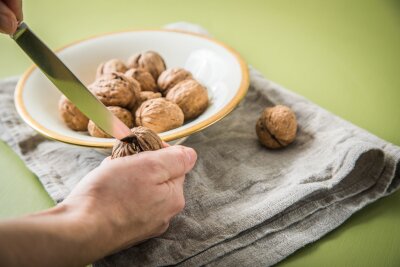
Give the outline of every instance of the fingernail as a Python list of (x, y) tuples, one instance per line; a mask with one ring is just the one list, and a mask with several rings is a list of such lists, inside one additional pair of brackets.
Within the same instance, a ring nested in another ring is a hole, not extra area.
[(186, 146), (184, 150), (186, 155), (186, 156), (188, 160), (188, 162), (193, 163), (195, 162), (197, 158), (197, 154), (194, 149), (187, 147)]

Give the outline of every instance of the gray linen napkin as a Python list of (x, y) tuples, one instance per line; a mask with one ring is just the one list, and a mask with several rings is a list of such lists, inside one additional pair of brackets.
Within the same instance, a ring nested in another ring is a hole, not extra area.
[[(341, 119), (303, 98), (266, 79), (254, 69), (250, 69), (251, 86), (245, 99), (228, 117), (199, 133), (190, 136), (185, 145), (192, 147), (198, 152), (198, 161), (193, 171), (188, 175), (185, 184), (186, 207), (184, 211), (173, 219), (167, 233), (110, 256), (96, 263), (97, 266), (155, 266), (168, 265), (197, 266), (201, 265), (222, 266), (267, 266), (277, 263), (301, 247), (318, 239), (341, 224), (351, 215), (368, 204), (396, 190), (400, 182), (400, 148), (376, 137), (361, 129)], [(20, 156), (41, 181), (55, 202), (61, 201), (84, 175), (99, 164), (106, 154), (102, 151), (68, 145), (43, 138), (20, 120), (13, 105), (12, 94), (17, 79), (9, 79), (0, 84), (0, 135)], [(292, 107), (297, 116), (299, 126), (297, 140), (285, 149), (274, 151), (266, 149), (259, 145), (255, 132), (255, 123), (263, 107), (282, 104)], [(178, 23), (168, 27), (197, 31), (205, 31), (196, 25)]]

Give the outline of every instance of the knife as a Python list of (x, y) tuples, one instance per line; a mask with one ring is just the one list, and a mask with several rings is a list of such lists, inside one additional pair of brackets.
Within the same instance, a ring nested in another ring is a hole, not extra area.
[(130, 129), (120, 120), (109, 111), (104, 104), (95, 97), (91, 92), (68, 68), (53, 51), (52, 51), (30, 30), (26, 23), (22, 22), (19, 25), (15, 33), (11, 37), (42, 71), (55, 86), (85, 115), (89, 118), (99, 127), (105, 132), (118, 139), (122, 140), (131, 134)]

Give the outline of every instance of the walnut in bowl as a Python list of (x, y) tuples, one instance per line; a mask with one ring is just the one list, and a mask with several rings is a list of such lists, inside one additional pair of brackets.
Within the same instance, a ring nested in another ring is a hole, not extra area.
[(87, 129), (88, 124), (89, 120), (76, 106), (63, 95), (62, 95), (59, 101), (59, 105), (58, 106), (60, 115), (62, 119), (69, 128), (75, 131), (86, 131)]
[[(132, 128), (134, 122), (132, 114), (126, 109), (116, 106), (107, 106), (108, 110), (110, 111), (126, 125), (130, 128)], [(97, 126), (94, 122), (90, 120), (87, 126), (88, 131), (91, 136), (103, 138), (111, 138), (111, 136), (106, 133)]]
[(179, 127), (183, 124), (184, 120), (184, 115), (182, 111), (179, 106), (174, 103), (163, 98), (155, 98), (143, 102), (136, 112), (136, 124), (139, 126), (144, 126), (149, 128), (157, 133), (163, 132)]
[(131, 110), (132, 114), (135, 114), (137, 109), (139, 108), (142, 103), (150, 99), (159, 98), (163, 97), (162, 96), (161, 93), (157, 93), (149, 91), (143, 91), (139, 93), (139, 97), (136, 102), (132, 109)]
[(88, 87), (95, 95), (104, 105), (109, 106), (132, 107), (136, 101), (137, 95), (139, 90), (137, 82), (121, 73), (113, 72), (114, 73), (104, 74)]
[(171, 101), (177, 104), (183, 111), (185, 120), (193, 119), (197, 117), (204, 112), (208, 105), (208, 94), (206, 88), (202, 86), (199, 82), (189, 79), (180, 82), (170, 89), (166, 95), (166, 99)]
[(96, 74), (96, 78), (98, 78), (105, 74), (108, 74), (114, 72), (119, 72), (124, 73), (127, 69), (126, 65), (125, 64), (122, 60), (116, 59), (112, 59), (102, 63), (98, 66)]
[(136, 54), (132, 56), (128, 59), (128, 67), (131, 68), (141, 68), (149, 72), (153, 77), (155, 81), (156, 81), (161, 73), (166, 69), (166, 65), (163, 58), (156, 52), (152, 51), (148, 51), (142, 53)]
[(134, 79), (139, 82), (141, 90), (142, 91), (148, 91), (157, 92), (158, 90), (157, 85), (152, 75), (147, 71), (143, 69), (133, 68), (131, 68), (125, 72), (125, 75)]
[(163, 72), (162, 72), (157, 81), (158, 86), (160, 91), (164, 96), (167, 95), (168, 91), (178, 83), (184, 80), (190, 79), (194, 79), (193, 78), (192, 74), (188, 71), (182, 68), (170, 68), (172, 69), (168, 69)]

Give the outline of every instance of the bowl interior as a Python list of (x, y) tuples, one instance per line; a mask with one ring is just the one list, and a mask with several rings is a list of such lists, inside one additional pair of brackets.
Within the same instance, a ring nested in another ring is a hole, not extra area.
[[(207, 88), (210, 101), (210, 105), (202, 115), (178, 128), (159, 134), (163, 139), (169, 141), (182, 137), (199, 130), (211, 124), (230, 112), (245, 94), (248, 86), (247, 70), (245, 64), (235, 52), (220, 43), (204, 37), (180, 32), (157, 30), (159, 31), (138, 31), (115, 33), (85, 40), (69, 46), (58, 52), (59, 56), (84, 84), (90, 84), (94, 79), (97, 66), (102, 62), (115, 58), (125, 60), (133, 54), (149, 50), (155, 51), (161, 54), (167, 64), (167, 68), (176, 67), (183, 67), (191, 71), (195, 78)], [(58, 101), (61, 94), (49, 80), (36, 68), (27, 71), (17, 87), (16, 94), (16, 106), (23, 119), (34, 128), (49, 137), (65, 142), (81, 145), (104, 147), (111, 147), (114, 139), (107, 139), (92, 137), (86, 132), (76, 132), (68, 128), (61, 119), (58, 112)]]

